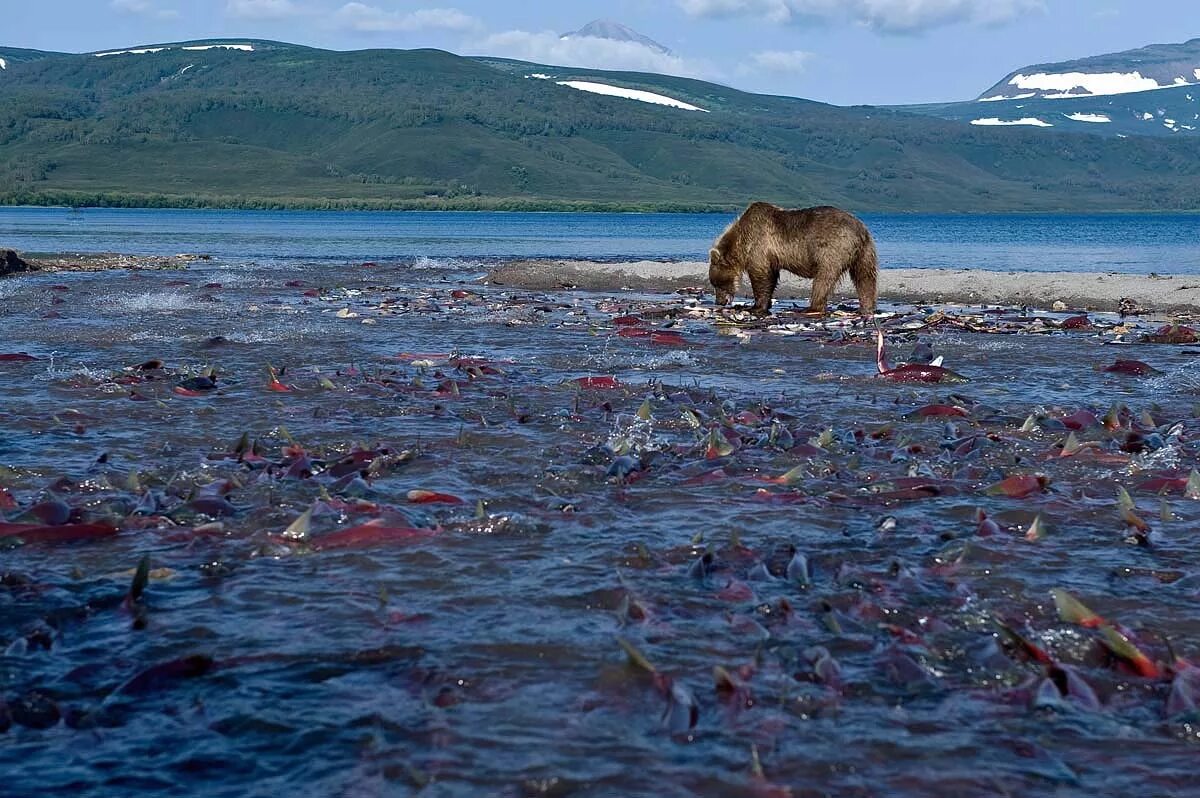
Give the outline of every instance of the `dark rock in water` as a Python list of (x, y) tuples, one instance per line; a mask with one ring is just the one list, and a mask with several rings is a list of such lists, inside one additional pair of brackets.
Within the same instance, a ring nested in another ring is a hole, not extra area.
[(16, 251), (9, 249), (0, 249), (0, 276), (7, 276), (13, 274), (35, 271), (36, 267), (22, 259)]
[(16, 700), (10, 707), (12, 719), (20, 725), (35, 729), (47, 729), (57, 724), (61, 716), (59, 708), (56, 702), (47, 696), (36, 691), (32, 691)]

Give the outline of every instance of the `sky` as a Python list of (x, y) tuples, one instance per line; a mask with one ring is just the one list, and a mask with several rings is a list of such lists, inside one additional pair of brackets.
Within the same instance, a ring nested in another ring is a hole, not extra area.
[[(269, 39), (339, 50), (434, 47), (465, 55), (497, 55), (556, 65), (651, 71), (701, 78), (750, 91), (803, 97), (841, 105), (918, 103), (973, 99), (1018, 67), (1200, 37), (1200, 16), (1193, 0), (657, 0), (580, 0), (549, 2), (534, 0), (43, 0), (6, 0), (0, 45), (82, 53), (152, 43), (220, 37)], [(667, 55), (638, 45), (591, 39), (559, 39), (594, 19), (609, 19), (626, 25), (671, 49)]]

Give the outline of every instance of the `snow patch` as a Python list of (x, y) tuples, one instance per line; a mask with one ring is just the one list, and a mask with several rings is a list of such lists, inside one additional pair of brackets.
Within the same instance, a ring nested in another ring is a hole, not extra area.
[(1112, 121), (1108, 116), (1103, 114), (1083, 113), (1079, 112), (1065, 115), (1068, 119), (1081, 122), (1098, 123), (1107, 123)]
[(99, 58), (124, 54), (148, 54), (161, 52), (171, 48), (165, 47), (156, 47), (152, 48), (145, 48), (95, 53), (95, 57)]
[[(249, 52), (254, 52), (254, 47), (250, 44), (211, 44), (207, 45), (196, 45), (184, 46), (180, 49), (187, 51), (204, 51), (214, 49), (222, 49)], [(141, 54), (156, 53), (173, 49), (168, 46), (161, 46), (94, 53), (95, 57), (103, 57), (126, 54)]]
[(629, 89), (610, 85), (585, 81), (560, 81), (556, 84), (579, 90), (604, 95), (636, 100), (643, 102), (668, 106), (691, 111), (709, 112), (707, 110), (667, 96), (645, 91)]
[[(1060, 73), (1038, 73), (1030, 75), (1018, 74), (1009, 81), (1010, 85), (1027, 90), (1056, 92), (1042, 95), (1046, 99), (1056, 99), (1121, 94), (1155, 90), (1176, 85), (1189, 85), (1186, 81), (1165, 86), (1159, 84), (1155, 79), (1143, 76), (1137, 71), (1127, 73), (1084, 73), (1080, 72)], [(1196, 74), (1200, 79), (1200, 69)], [(1082, 88), (1082, 92), (1074, 91)]]
[(221, 49), (234, 50), (248, 52), (254, 52), (254, 47), (250, 44), (211, 44), (209, 45), (201, 45), (185, 46), (181, 49), (188, 51), (203, 51), (213, 49)]
[(552, 76), (542, 73), (534, 73), (524, 76), (528, 79), (548, 80), (552, 79)]
[(1198, 68), (1193, 71), (1194, 77), (1198, 80), (1200, 80), (1200, 68)]
[(1023, 126), (1052, 127), (1053, 125), (1037, 118), (1027, 117), (1015, 120), (1003, 120), (993, 117), (972, 120), (969, 124), (980, 126)]
[(1154, 119), (1154, 115), (1145, 111), (1142, 115), (1142, 119), (1145, 121), (1151, 121)]
[(978, 102), (989, 102), (1009, 100), (1021, 100), (1031, 98), (1036, 96), (1036, 92), (1029, 92), (1027, 93), (1022, 93), (1011, 97), (1004, 95), (998, 95), (979, 99)]

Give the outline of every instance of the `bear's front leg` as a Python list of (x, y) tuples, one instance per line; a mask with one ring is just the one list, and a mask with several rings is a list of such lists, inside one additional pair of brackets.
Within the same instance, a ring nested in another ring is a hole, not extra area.
[(813, 282), (810, 306), (807, 312), (824, 316), (827, 311), (827, 306), (834, 289), (837, 280), (836, 276), (830, 277), (828, 271), (820, 271), (814, 279)]
[(773, 299), (773, 295), (779, 278), (779, 273), (774, 270), (770, 270), (765, 273), (759, 272), (750, 273), (750, 281), (755, 299), (751, 312), (761, 316), (769, 315)]

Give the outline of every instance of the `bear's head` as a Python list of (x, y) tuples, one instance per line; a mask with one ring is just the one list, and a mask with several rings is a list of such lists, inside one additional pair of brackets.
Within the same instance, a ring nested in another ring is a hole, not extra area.
[(739, 271), (736, 267), (732, 266), (718, 249), (712, 248), (710, 252), (709, 280), (715, 290), (715, 301), (718, 306), (723, 306), (729, 304), (737, 290)]

